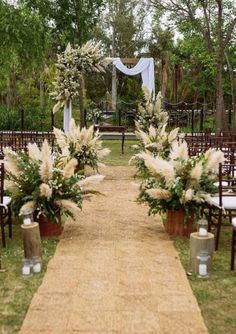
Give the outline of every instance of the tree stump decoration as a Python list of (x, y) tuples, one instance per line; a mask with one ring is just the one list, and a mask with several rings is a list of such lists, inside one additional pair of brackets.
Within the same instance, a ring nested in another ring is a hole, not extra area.
[(34, 257), (41, 257), (41, 241), (39, 228), (39, 224), (35, 222), (32, 223), (28, 225), (22, 224), (21, 227), (23, 241), (24, 251), (24, 256), (26, 259), (30, 259)]
[(198, 273), (198, 262), (197, 257), (202, 251), (206, 251), (209, 253), (208, 268), (211, 268), (212, 259), (214, 251), (214, 236), (212, 233), (208, 233), (208, 235), (203, 237), (198, 235), (198, 232), (194, 232), (196, 233), (191, 233), (190, 238), (190, 257), (189, 261), (190, 271), (196, 274)]

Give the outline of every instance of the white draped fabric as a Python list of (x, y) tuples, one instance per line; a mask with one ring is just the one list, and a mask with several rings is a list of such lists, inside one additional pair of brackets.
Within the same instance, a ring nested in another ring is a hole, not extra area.
[(65, 133), (68, 134), (69, 130), (69, 127), (70, 121), (72, 117), (72, 103), (70, 99), (69, 102), (65, 104), (64, 109), (63, 127)]
[(132, 76), (137, 75), (141, 73), (143, 83), (147, 88), (149, 90), (150, 94), (153, 94), (153, 99), (155, 99), (155, 81), (154, 66), (154, 62), (153, 58), (141, 58), (137, 64), (132, 68), (129, 68), (125, 66), (122, 62), (120, 58), (114, 58), (113, 63), (116, 67), (118, 69), (125, 74), (128, 75)]

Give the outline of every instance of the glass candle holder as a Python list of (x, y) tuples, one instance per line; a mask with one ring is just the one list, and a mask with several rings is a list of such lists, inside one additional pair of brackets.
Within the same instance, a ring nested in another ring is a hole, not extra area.
[(207, 220), (203, 219), (202, 219), (200, 220), (199, 220), (197, 224), (198, 224), (198, 235), (202, 237), (204, 237), (208, 235), (208, 224)]
[(197, 257), (197, 264), (198, 272), (197, 277), (201, 278), (205, 278), (209, 277), (209, 274), (208, 261), (210, 257), (208, 251), (202, 251)]
[(29, 225), (34, 221), (33, 216), (33, 212), (30, 210), (26, 212), (22, 215), (23, 224), (28, 225)]
[(31, 260), (29, 259), (23, 259), (22, 264), (22, 276), (24, 277), (28, 277), (32, 276), (31, 269)]
[(40, 273), (42, 269), (42, 261), (40, 257), (35, 257), (37, 256), (33, 257), (32, 262), (32, 266), (34, 274), (35, 273)]

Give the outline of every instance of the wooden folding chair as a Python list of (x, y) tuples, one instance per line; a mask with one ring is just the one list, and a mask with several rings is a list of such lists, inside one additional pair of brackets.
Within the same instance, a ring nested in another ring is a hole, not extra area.
[(219, 172), (218, 193), (216, 196), (212, 197), (212, 204), (209, 209), (209, 231), (211, 231), (212, 226), (215, 226), (216, 232), (215, 249), (217, 250), (219, 246), (219, 241), (221, 229), (222, 226), (231, 226), (232, 222), (232, 216), (236, 214), (236, 164), (220, 164), (219, 168)]
[(235, 217), (232, 221), (232, 238), (231, 255), (231, 270), (233, 271), (235, 267), (235, 262), (236, 246), (236, 219)]
[(5, 249), (6, 245), (5, 228), (8, 224), (9, 238), (12, 238), (12, 220), (11, 205), (10, 207), (11, 202), (11, 198), (7, 196), (4, 196), (4, 163), (0, 163), (0, 224), (1, 230), (2, 244)]

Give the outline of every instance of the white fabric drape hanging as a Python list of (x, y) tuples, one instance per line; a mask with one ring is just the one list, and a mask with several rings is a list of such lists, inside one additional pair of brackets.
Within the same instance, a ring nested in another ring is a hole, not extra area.
[(125, 74), (128, 75), (132, 76), (137, 75), (141, 73), (143, 83), (147, 88), (149, 90), (150, 94), (153, 94), (153, 101), (155, 98), (155, 81), (154, 66), (154, 62), (153, 58), (141, 58), (137, 64), (132, 68), (129, 68), (125, 66), (122, 62), (120, 58), (114, 58), (113, 63), (116, 67), (118, 69)]
[(70, 121), (72, 117), (72, 103), (70, 99), (65, 105), (64, 108), (64, 113), (63, 124), (63, 128), (65, 133), (68, 134), (69, 130), (69, 127)]

